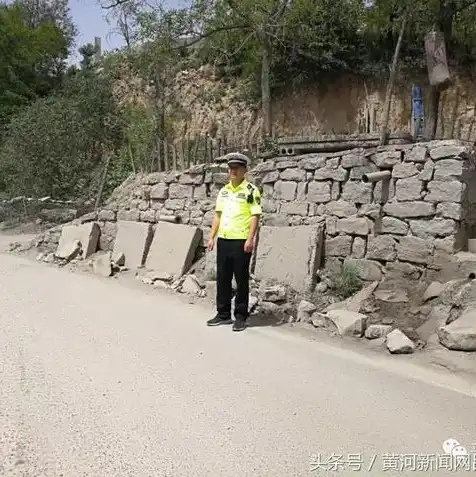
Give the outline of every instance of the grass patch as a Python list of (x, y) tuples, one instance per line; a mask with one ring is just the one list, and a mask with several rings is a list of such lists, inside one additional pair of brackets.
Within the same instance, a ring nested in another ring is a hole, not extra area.
[(333, 273), (330, 278), (331, 280), (331, 288), (335, 294), (345, 299), (350, 297), (362, 289), (363, 284), (359, 274), (358, 268), (354, 265), (344, 264), (340, 270)]

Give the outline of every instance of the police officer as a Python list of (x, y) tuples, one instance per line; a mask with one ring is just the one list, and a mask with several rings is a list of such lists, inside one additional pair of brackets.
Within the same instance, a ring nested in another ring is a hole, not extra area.
[(215, 214), (208, 246), (209, 251), (213, 250), (216, 236), (217, 256), (217, 315), (206, 323), (210, 326), (232, 323), (231, 311), (232, 291), (232, 280), (234, 274), (237, 286), (235, 301), (235, 320), (233, 326), (233, 331), (241, 331), (245, 329), (248, 317), (249, 291), (249, 268), (257, 229), (262, 212), (261, 205), (261, 195), (259, 189), (245, 179), (248, 162), (246, 155), (238, 153), (232, 153), (226, 156), (229, 169), (229, 182), (219, 192), (216, 202)]

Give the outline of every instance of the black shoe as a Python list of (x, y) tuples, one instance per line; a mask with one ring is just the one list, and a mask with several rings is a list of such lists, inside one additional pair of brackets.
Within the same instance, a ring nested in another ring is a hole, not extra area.
[(217, 316), (207, 321), (207, 326), (212, 326), (227, 325), (233, 323), (232, 319), (230, 318), (225, 318), (219, 317), (217, 314)]
[(243, 331), (246, 327), (246, 320), (242, 318), (236, 318), (234, 323), (233, 326), (233, 331)]

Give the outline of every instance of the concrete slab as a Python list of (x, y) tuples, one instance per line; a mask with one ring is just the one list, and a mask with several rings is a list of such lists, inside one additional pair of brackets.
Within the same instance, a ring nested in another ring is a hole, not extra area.
[(152, 225), (149, 223), (144, 223), (132, 221), (118, 221), (118, 227), (113, 250), (113, 257), (123, 253), (125, 257), (125, 266), (133, 269), (144, 265), (149, 250), (153, 235)]
[(197, 249), (201, 242), (202, 238), (202, 231), (197, 227), (180, 224), (175, 224), (164, 222), (159, 222), (156, 228), (154, 236), (146, 262), (146, 267), (149, 269), (168, 273), (176, 278), (180, 277), (189, 270), (193, 262)]
[(100, 233), (100, 228), (98, 224), (94, 222), (91, 222), (80, 225), (69, 225), (62, 228), (57, 250), (55, 254), (58, 258), (68, 258), (65, 256), (71, 249), (71, 244), (76, 241), (80, 242), (82, 250), (82, 257), (87, 258), (96, 252), (98, 248)]
[(255, 268), (255, 276), (260, 280), (276, 281), (297, 290), (308, 289), (317, 270), (320, 265), (323, 247), (323, 229), (322, 225), (279, 227), (264, 226), (260, 229)]

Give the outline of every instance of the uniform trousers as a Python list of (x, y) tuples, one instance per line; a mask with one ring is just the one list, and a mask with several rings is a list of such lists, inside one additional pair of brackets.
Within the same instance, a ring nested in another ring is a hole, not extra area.
[(247, 319), (249, 315), (248, 309), (249, 303), (249, 270), (252, 253), (245, 252), (244, 247), (246, 240), (217, 238), (217, 300), (216, 298), (218, 316), (223, 319), (231, 319), (232, 281), (234, 275), (236, 281), (237, 287), (235, 298), (235, 306), (234, 310), (235, 318)]

